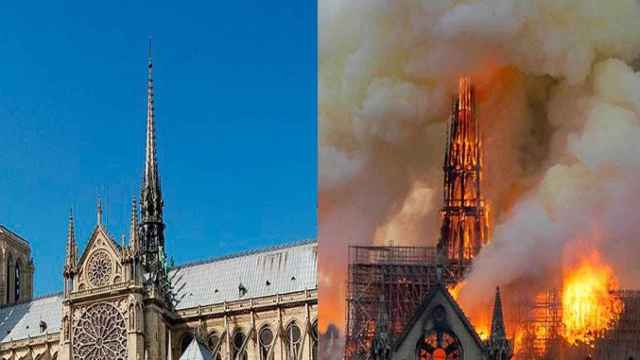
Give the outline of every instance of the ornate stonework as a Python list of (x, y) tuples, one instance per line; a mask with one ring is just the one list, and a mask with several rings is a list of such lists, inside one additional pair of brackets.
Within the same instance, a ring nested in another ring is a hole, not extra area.
[(99, 250), (94, 252), (88, 262), (87, 269), (87, 276), (88, 280), (92, 286), (97, 287), (108, 285), (111, 279), (113, 272), (113, 266), (111, 258), (105, 250)]
[(74, 314), (77, 319), (74, 324), (73, 330), (72, 347), (73, 351), (72, 360), (123, 360), (127, 359), (127, 331), (125, 317), (119, 308), (111, 304), (103, 302), (91, 305), (83, 310), (78, 311)]

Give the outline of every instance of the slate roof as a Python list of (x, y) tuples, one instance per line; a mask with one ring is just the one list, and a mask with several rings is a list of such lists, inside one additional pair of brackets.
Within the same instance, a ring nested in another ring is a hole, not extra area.
[[(317, 241), (304, 241), (298, 243), (280, 246), (187, 264), (178, 267), (170, 273), (174, 289), (177, 293), (176, 310), (202, 305), (214, 304), (223, 302), (285, 293), (317, 288)], [(32, 301), (0, 308), (0, 343), (44, 335), (40, 330), (40, 321), (47, 323), (47, 331), (51, 333), (60, 331), (62, 311), (62, 293), (32, 299)], [(246, 291), (241, 297), (239, 288), (240, 282)]]
[(178, 268), (170, 274), (177, 301), (175, 309), (179, 310), (204, 305), (213, 304), (258, 297), (280, 294), (317, 288), (317, 241), (305, 241), (292, 245), (275, 247), (267, 249), (185, 265)]
[[(34, 299), (32, 301), (0, 308), (0, 343), (44, 335), (46, 332), (53, 333), (60, 331), (60, 325), (62, 313), (62, 293)], [(41, 333), (40, 324), (42, 320), (46, 325), (46, 331)]]

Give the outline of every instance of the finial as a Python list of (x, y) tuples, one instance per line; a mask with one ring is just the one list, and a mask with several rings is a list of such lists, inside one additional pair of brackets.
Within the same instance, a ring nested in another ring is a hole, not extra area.
[(138, 250), (138, 237), (137, 233), (138, 229), (138, 213), (137, 202), (135, 196), (132, 196), (131, 214), (130, 225), (130, 234), (129, 245), (136, 253)]
[(67, 238), (67, 247), (66, 251), (67, 253), (66, 264), (68, 268), (75, 266), (76, 249), (75, 236), (75, 231), (73, 211), (71, 208), (68, 221)]
[(103, 216), (103, 212), (102, 203), (100, 197), (98, 197), (97, 200), (97, 225), (102, 225)]
[(151, 67), (152, 67), (152, 36), (150, 35), (148, 39), (148, 66)]

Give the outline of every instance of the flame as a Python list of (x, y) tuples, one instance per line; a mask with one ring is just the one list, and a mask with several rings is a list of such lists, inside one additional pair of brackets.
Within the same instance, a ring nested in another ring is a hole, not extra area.
[(448, 289), (449, 292), (453, 299), (457, 301), (459, 300), (460, 292), (464, 286), (465, 285), (465, 281), (461, 281), (457, 283), (457, 284), (449, 286)]
[(488, 340), (490, 336), (490, 328), (488, 323), (482, 322), (477, 322), (473, 324), (479, 337), (484, 341)]
[(572, 345), (580, 342), (591, 343), (606, 330), (611, 327), (620, 315), (620, 309), (617, 299), (609, 290), (617, 287), (617, 281), (611, 268), (606, 264), (602, 262), (598, 253), (594, 251), (590, 256), (582, 260), (578, 266), (565, 274), (563, 283), (562, 302), (562, 319), (564, 327), (564, 337)]

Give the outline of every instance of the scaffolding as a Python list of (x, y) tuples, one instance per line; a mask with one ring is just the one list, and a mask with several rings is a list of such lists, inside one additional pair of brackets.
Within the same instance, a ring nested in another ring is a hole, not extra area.
[(562, 342), (563, 325), (562, 320), (562, 305), (560, 293), (557, 289), (549, 289), (535, 297), (533, 302), (524, 303), (519, 305), (526, 308), (527, 316), (523, 325), (523, 338), (519, 349), (516, 356), (517, 359), (545, 359), (550, 353), (554, 353), (556, 349)]
[[(389, 338), (394, 339), (399, 336), (419, 305), (438, 282), (439, 277), (444, 284), (450, 284), (454, 279), (448, 272), (437, 266), (437, 252), (435, 247), (397, 247), (353, 246), (349, 249), (349, 260), (347, 294), (347, 306), (345, 360), (371, 359), (371, 343), (376, 331), (380, 307), (388, 310), (384, 320)], [(379, 306), (380, 301), (384, 301), (384, 307)]]

